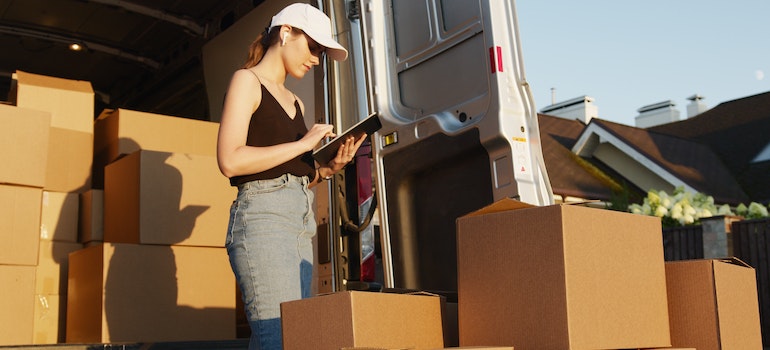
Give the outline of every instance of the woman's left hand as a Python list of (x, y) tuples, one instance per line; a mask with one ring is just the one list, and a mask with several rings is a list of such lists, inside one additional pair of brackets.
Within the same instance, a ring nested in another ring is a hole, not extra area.
[(351, 136), (345, 140), (345, 141), (340, 147), (335, 157), (327, 164), (318, 168), (322, 176), (326, 177), (330, 176), (339, 171), (347, 165), (354, 158), (357, 151), (369, 135), (364, 134), (357, 140)]

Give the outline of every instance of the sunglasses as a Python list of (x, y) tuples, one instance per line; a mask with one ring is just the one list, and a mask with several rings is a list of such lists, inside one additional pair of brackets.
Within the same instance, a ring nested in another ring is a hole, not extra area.
[(313, 55), (319, 58), (322, 58), (326, 51), (326, 47), (323, 46), (319, 44), (307, 35), (308, 34), (303, 33), (306, 39), (308, 46), (308, 48), (312, 55)]

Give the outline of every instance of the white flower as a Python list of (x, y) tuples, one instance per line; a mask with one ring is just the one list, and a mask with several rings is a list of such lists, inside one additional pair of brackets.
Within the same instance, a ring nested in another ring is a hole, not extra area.
[(671, 208), (673, 203), (670, 197), (666, 195), (667, 196), (661, 196), (661, 206), (668, 208)]
[(703, 208), (699, 208), (701, 209), (697, 210), (696, 214), (698, 218), (705, 218), (712, 217), (713, 215), (709, 209)]
[(729, 205), (725, 204), (724, 204), (718, 208), (717, 215), (734, 215)]
[(748, 217), (753, 218), (757, 218), (764, 217), (768, 216), (768, 212), (767, 208), (760, 204), (755, 202), (751, 202), (748, 208)]

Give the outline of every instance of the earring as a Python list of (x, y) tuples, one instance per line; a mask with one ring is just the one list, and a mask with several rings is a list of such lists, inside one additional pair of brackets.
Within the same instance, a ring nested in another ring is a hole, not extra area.
[(284, 46), (285, 46), (286, 41), (287, 39), (288, 33), (284, 33), (282, 37), (282, 40), (281, 45)]

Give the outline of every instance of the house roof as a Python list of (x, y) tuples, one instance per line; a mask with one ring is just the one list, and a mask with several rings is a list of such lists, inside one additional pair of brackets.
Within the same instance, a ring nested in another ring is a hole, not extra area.
[(605, 180), (597, 169), (570, 151), (572, 147), (585, 126), (582, 122), (543, 114), (539, 114), (539, 125), (544, 159), (550, 182), (554, 193), (565, 197), (570, 196), (579, 198), (609, 200), (612, 196), (612, 184)]
[(694, 141), (654, 132), (648, 129), (642, 129), (593, 118), (592, 123), (596, 123), (603, 129), (615, 136), (640, 155), (660, 168), (655, 170), (658, 174), (670, 177), (675, 185), (684, 185), (691, 188), (695, 191), (711, 195), (720, 203), (738, 203), (747, 201), (748, 197), (722, 161), (708, 146)]
[(673, 185), (683, 185), (687, 188), (713, 196), (717, 202), (735, 204), (753, 201), (765, 203), (770, 201), (770, 182), (767, 177), (770, 172), (770, 160), (755, 159), (770, 148), (770, 92), (723, 103), (695, 117), (681, 121), (643, 129), (594, 118), (587, 126), (581, 122), (543, 114), (539, 115), (541, 140), (545, 162), (554, 194), (591, 199), (608, 200), (619, 183), (630, 182), (621, 175), (619, 170), (599, 161), (592, 156), (593, 148), (589, 147), (589, 142), (610, 142), (630, 159), (640, 163), (643, 169), (663, 178)]
[(651, 132), (669, 135), (694, 141), (709, 147), (724, 163), (726, 167), (749, 196), (750, 200), (765, 203), (770, 202), (770, 182), (767, 177), (770, 172), (770, 160), (754, 161), (757, 156), (770, 145), (770, 92), (750, 96), (722, 103), (711, 109), (692, 118), (649, 128)]

